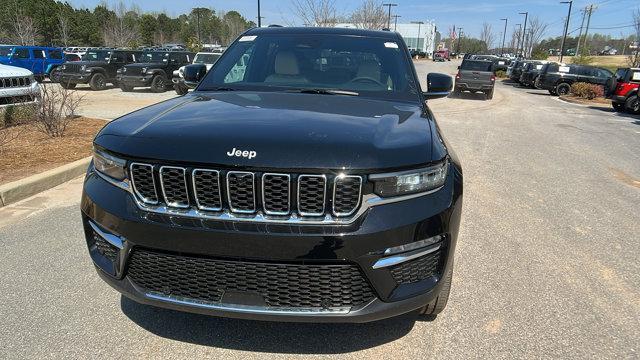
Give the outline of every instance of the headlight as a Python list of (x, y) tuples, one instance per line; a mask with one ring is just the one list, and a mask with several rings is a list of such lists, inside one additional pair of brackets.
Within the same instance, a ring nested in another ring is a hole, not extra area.
[(449, 163), (446, 159), (441, 163), (427, 168), (387, 174), (377, 174), (369, 176), (369, 179), (374, 182), (374, 192), (381, 197), (389, 197), (428, 191), (436, 189), (444, 185), (448, 171)]
[(66, 64), (63, 64), (60, 68), (62, 69), (60, 70), (65, 70), (66, 68)]
[(82, 65), (80, 69), (82, 70), (80, 71), (85, 71), (87, 67), (85, 66), (87, 65)]
[(147, 72), (148, 68), (147, 67), (143, 67), (142, 69), (141, 67), (141, 71), (143, 74)]
[(125, 170), (126, 166), (126, 161), (122, 159), (113, 156), (104, 152), (94, 149), (93, 158), (94, 166), (96, 170), (105, 175), (114, 179), (122, 181), (126, 178), (126, 174)]

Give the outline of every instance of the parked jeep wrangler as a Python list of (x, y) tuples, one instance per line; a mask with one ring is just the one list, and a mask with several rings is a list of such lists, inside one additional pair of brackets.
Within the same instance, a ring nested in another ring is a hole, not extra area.
[(40, 82), (56, 68), (64, 63), (63, 49), (59, 48), (36, 46), (11, 46), (4, 47), (2, 52), (4, 56), (0, 56), (0, 64), (23, 68), (32, 72), (35, 80)]
[(125, 66), (119, 70), (117, 79), (122, 91), (131, 91), (136, 87), (150, 87), (152, 92), (163, 92), (172, 87), (173, 87), (172, 79), (174, 71), (185, 65), (191, 64), (194, 57), (194, 53), (188, 52), (173, 51), (169, 52), (148, 52), (144, 53), (140, 62)]
[(613, 75), (609, 70), (586, 65), (549, 63), (544, 65), (535, 83), (536, 88), (541, 89), (548, 90), (551, 95), (566, 95), (570, 93), (572, 84), (576, 82), (582, 82), (592, 84), (605, 86)]
[(640, 68), (619, 68), (616, 72), (614, 77), (609, 82), (606, 87), (607, 97), (611, 99), (613, 108), (617, 111), (627, 111), (634, 114), (640, 114), (640, 102), (638, 97), (640, 85)]
[(68, 89), (75, 88), (77, 84), (89, 84), (92, 90), (104, 90), (109, 82), (117, 86), (116, 74), (118, 69), (127, 64), (134, 63), (141, 54), (139, 51), (119, 50), (88, 50), (84, 55), (81, 61), (66, 62), (60, 67), (59, 72), (51, 79), (59, 81), (62, 87)]

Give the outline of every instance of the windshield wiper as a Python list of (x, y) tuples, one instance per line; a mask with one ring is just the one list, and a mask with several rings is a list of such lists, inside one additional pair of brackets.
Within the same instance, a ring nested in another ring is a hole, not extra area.
[(300, 88), (298, 89), (291, 89), (285, 90), (286, 92), (305, 93), (311, 94), (334, 95), (342, 95), (355, 96), (359, 96), (359, 93), (357, 92), (345, 90), (335, 89), (311, 88)]
[(234, 88), (228, 87), (224, 87), (220, 86), (222, 87), (215, 87), (204, 89), (204, 91), (236, 91), (236, 89)]

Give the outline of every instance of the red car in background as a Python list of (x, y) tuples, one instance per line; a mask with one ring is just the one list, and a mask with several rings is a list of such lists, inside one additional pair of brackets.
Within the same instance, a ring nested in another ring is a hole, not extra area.
[(433, 57), (433, 61), (451, 61), (450, 56), (449, 50), (445, 49), (441, 50), (439, 50), (435, 52)]
[(610, 80), (608, 88), (608, 96), (612, 101), (612, 105), (615, 110), (621, 112), (626, 111), (635, 114), (640, 114), (640, 101), (639, 97), (640, 79), (640, 68), (619, 68), (616, 72), (614, 77)]

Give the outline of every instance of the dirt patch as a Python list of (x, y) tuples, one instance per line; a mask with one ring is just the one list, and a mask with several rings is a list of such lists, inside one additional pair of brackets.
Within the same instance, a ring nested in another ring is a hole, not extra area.
[(640, 188), (640, 179), (635, 179), (621, 170), (613, 168), (609, 168), (613, 174), (614, 178), (628, 185), (638, 188)]
[(0, 185), (36, 174), (74, 161), (91, 155), (92, 141), (96, 133), (107, 123), (103, 120), (84, 118), (79, 118), (72, 121), (69, 125), (65, 136), (58, 138), (52, 138), (38, 131), (30, 125), (23, 125), (0, 130), (0, 132), (19, 132), (19, 136), (0, 150)]

